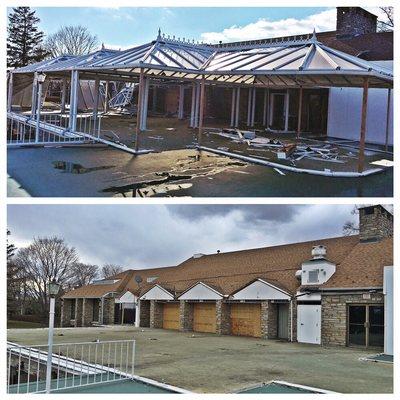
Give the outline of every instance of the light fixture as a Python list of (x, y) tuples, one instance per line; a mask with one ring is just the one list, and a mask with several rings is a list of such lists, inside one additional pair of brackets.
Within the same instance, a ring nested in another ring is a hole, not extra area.
[(60, 288), (60, 284), (58, 283), (54, 280), (52, 280), (52, 281), (48, 283), (48, 291), (49, 295), (55, 297), (58, 293)]
[(37, 76), (37, 81), (39, 84), (43, 84), (45, 80), (46, 76), (44, 73), (38, 73)]

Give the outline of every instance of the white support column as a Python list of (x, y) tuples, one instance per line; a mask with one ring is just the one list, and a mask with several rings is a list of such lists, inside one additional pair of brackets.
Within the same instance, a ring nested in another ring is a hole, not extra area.
[(251, 118), (252, 102), (252, 98), (253, 88), (249, 88), (248, 91), (248, 96), (247, 113), (247, 126), (250, 126), (251, 122)]
[(9, 75), (8, 87), (7, 104), (7, 112), (11, 112), (12, 106), (13, 88), (13, 84), (14, 76), (13, 72), (10, 72)]
[(74, 70), (71, 72), (70, 103), (69, 124), (69, 128), (72, 132), (76, 130), (76, 123), (78, 103), (78, 98), (79, 76), (79, 72)]
[(104, 113), (108, 112), (109, 108), (108, 102), (109, 88), (109, 83), (107, 80), (105, 83), (105, 88), (104, 103), (103, 107)]
[(184, 117), (184, 99), (185, 89), (184, 85), (180, 85), (179, 88), (179, 96), (178, 115), (178, 119), (182, 120)]
[(252, 98), (251, 115), (250, 126), (253, 127), (254, 127), (255, 117), (255, 113), (256, 95), (256, 88), (253, 88), (252, 91)]
[(391, 90), (389, 87), (387, 97), (386, 121), (385, 138), (385, 148), (386, 152), (388, 150), (389, 134), (390, 121), (391, 111)]
[(236, 88), (232, 88), (232, 92), (231, 109), (231, 119), (230, 126), (233, 127), (234, 127), (235, 121), (235, 114), (236, 96)]
[(200, 92), (201, 92), (199, 83), (196, 83), (196, 92), (195, 111), (195, 116), (194, 127), (197, 128), (198, 128), (199, 124), (199, 117), (200, 99)]
[(93, 121), (93, 134), (97, 133), (96, 132), (97, 123), (98, 111), (99, 97), (99, 93), (100, 79), (97, 77), (96, 77), (94, 82), (94, 86), (93, 101), (94, 99), (93, 106), (93, 117), (92, 115)]
[(36, 120), (35, 139), (35, 143), (38, 143), (39, 141), (40, 129), (40, 123), (41, 105), (42, 89), (43, 83), (39, 82), (38, 83), (37, 97), (36, 114)]
[(268, 111), (269, 93), (269, 89), (265, 89), (264, 91), (264, 95), (263, 112), (263, 126), (267, 126), (268, 118)]
[(37, 74), (35, 71), (33, 78), (32, 88), (31, 107), (31, 118), (35, 118), (36, 113), (37, 97)]
[(287, 131), (288, 131), (289, 117), (289, 90), (287, 89), (285, 97), (285, 125), (284, 130)]
[(190, 125), (188, 125), (192, 128), (194, 128), (195, 120), (195, 111), (196, 93), (196, 85), (194, 82), (192, 85), (192, 91), (191, 106)]
[(66, 95), (67, 83), (67, 79), (65, 76), (62, 80), (61, 97), (61, 113), (65, 113), (66, 103)]
[(140, 304), (141, 302), (138, 298), (136, 302), (135, 315), (135, 327), (140, 327)]
[(235, 123), (235, 127), (238, 127), (239, 125), (240, 107), (240, 88), (239, 86), (236, 90), (236, 106)]
[(142, 97), (142, 104), (141, 111), (142, 109), (141, 116), (141, 131), (145, 131), (147, 128), (147, 123), (148, 105), (148, 101), (149, 87), (150, 81), (148, 77), (144, 77), (144, 93)]

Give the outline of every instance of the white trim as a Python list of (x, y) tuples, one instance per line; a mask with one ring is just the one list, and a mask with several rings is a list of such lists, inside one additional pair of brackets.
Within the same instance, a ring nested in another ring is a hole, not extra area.
[[(199, 300), (197, 299), (204, 300), (218, 300), (223, 298), (223, 294), (222, 294), (216, 290), (204, 283), (200, 281), (195, 284), (181, 294), (178, 298), (178, 300)], [(200, 297), (198, 295), (196, 296), (190, 297), (189, 293), (199, 286), (201, 286), (214, 293), (216, 296), (211, 297), (204, 296), (204, 295)]]
[[(234, 293), (231, 297), (234, 300), (286, 300), (290, 300), (292, 296), (291, 294), (279, 288), (260, 278), (257, 278), (243, 287), (239, 290)], [(239, 295), (247, 291), (248, 291), (251, 286), (257, 283), (259, 282), (268, 287), (273, 289), (275, 291), (279, 292), (275, 297), (271, 295), (267, 296), (260, 296), (251, 294), (249, 295)], [(284, 296), (279, 295), (283, 294)]]
[[(168, 291), (158, 284), (156, 284), (139, 297), (139, 300), (174, 300), (174, 298), (173, 294)], [(153, 290), (157, 289), (161, 291), (161, 296), (157, 296), (153, 295), (149, 297), (146, 296)]]

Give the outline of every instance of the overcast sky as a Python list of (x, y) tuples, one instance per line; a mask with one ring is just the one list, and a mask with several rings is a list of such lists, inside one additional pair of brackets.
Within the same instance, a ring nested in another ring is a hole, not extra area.
[(34, 237), (46, 237), (56, 235), (64, 238), (68, 244), (76, 248), (82, 261), (99, 265), (110, 263), (121, 265), (125, 268), (137, 269), (175, 265), (190, 257), (195, 253), (215, 253), (218, 249), (222, 252), (281, 244), (338, 236), (342, 235), (343, 224), (348, 220), (356, 220), (357, 216), (351, 214), (353, 205), (184, 205), (8, 205), (8, 227), (11, 232), (10, 241), (18, 247), (27, 246)]

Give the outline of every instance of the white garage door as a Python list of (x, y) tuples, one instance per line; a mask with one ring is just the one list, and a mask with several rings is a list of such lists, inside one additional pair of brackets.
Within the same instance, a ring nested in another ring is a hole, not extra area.
[(304, 343), (319, 344), (321, 343), (321, 305), (308, 305), (302, 304), (297, 306), (297, 338), (298, 342)]

